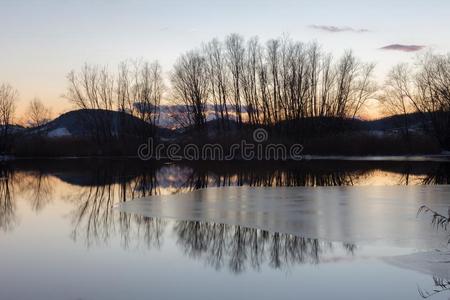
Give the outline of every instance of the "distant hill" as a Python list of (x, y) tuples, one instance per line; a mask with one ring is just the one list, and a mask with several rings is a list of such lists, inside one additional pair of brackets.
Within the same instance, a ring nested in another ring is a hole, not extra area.
[[(48, 157), (77, 156), (134, 156), (138, 147), (142, 144), (142, 139), (154, 134), (164, 143), (189, 144), (218, 143), (224, 146), (239, 143), (244, 140), (252, 140), (255, 126), (250, 124), (239, 124), (232, 120), (226, 125), (217, 119), (208, 120), (202, 130), (192, 127), (175, 127), (167, 128), (151, 125), (129, 114), (103, 110), (76, 110), (64, 114), (42, 126), (34, 128), (25, 128), (15, 127), (16, 138), (12, 139), (10, 152), (16, 156), (31, 157), (37, 156)], [(411, 153), (410, 148), (416, 153), (437, 153), (441, 150), (438, 142), (424, 131), (423, 127), (428, 125), (419, 114), (410, 114), (408, 118), (410, 132), (414, 133), (413, 145), (406, 145), (402, 136), (403, 116), (393, 116), (371, 121), (356, 119), (346, 119), (326, 117), (322, 118), (306, 118), (300, 121), (287, 121), (270, 126), (263, 126), (268, 132), (269, 143), (289, 143), (300, 140), (308, 149), (309, 154), (371, 155)], [(115, 139), (120, 134), (124, 134), (124, 139)]]
[[(42, 134), (52, 138), (63, 137), (85, 137), (92, 134), (92, 129), (98, 121), (101, 124), (107, 124), (112, 135), (118, 135), (119, 132), (123, 132), (126, 134), (134, 135), (138, 129), (148, 127), (150, 128), (151, 125), (127, 113), (123, 113), (115, 111), (85, 109), (81, 109), (65, 113), (44, 125), (34, 128), (28, 129), (26, 133), (27, 135)], [(171, 132), (170, 130), (163, 128), (156, 127), (155, 130), (162, 136), (170, 136)]]
[[(20, 125), (15, 125), (11, 124), (11, 126), (10, 124), (8, 130), (14, 134), (20, 133), (24, 131), (26, 128)], [(0, 125), (0, 131), (2, 131), (4, 127), (4, 125)]]
[[(375, 120), (367, 121), (363, 121), (362, 124), (363, 128), (367, 130), (388, 131), (397, 128), (404, 127), (405, 123), (404, 115), (394, 115)], [(424, 123), (423, 116), (421, 113), (411, 113), (406, 116), (407, 117), (408, 127), (413, 128), (423, 127)]]
[[(345, 124), (353, 128), (357, 128), (361, 130), (376, 131), (389, 131), (404, 126), (404, 115), (394, 115), (374, 120), (347, 119)], [(160, 127), (173, 129), (180, 128), (180, 123), (172, 116), (186, 114), (186, 107), (182, 105), (160, 105), (160, 117), (157, 125)], [(419, 113), (411, 113), (407, 115), (409, 127), (412, 128), (422, 126), (422, 115)], [(213, 105), (210, 104), (205, 107), (205, 114), (207, 122), (213, 129), (216, 119)], [(330, 117), (325, 117), (321, 118), (312, 118), (317, 120), (321, 119), (319, 123), (323, 121), (333, 124), (339, 120), (340, 124), (342, 124), (342, 120)], [(231, 105), (227, 108), (229, 113), (231, 124), (236, 118), (234, 106)], [(244, 106), (242, 112), (246, 113), (246, 109)], [(139, 111), (143, 109), (142, 107), (138, 107)]]
[[(92, 133), (93, 119), (103, 120), (105, 124), (110, 124), (111, 135), (117, 135), (120, 131), (130, 135), (135, 135), (138, 128), (144, 128), (150, 125), (130, 114), (115, 111), (101, 110), (82, 109), (72, 111), (65, 113), (53, 120), (42, 126), (28, 129), (14, 125), (12, 128), (15, 133), (27, 135), (44, 135), (51, 138), (66, 137), (84, 137), (88, 136)], [(331, 127), (342, 126), (351, 130), (357, 130), (379, 132), (388, 132), (397, 130), (404, 126), (404, 116), (400, 115), (396, 115), (369, 121), (357, 119), (349, 119), (345, 120), (333, 118), (310, 118), (303, 121), (306, 126), (313, 124), (314, 126), (319, 125)], [(183, 111), (183, 106), (162, 106), (160, 119), (158, 125), (154, 128), (160, 137), (168, 139), (172, 139), (177, 137), (186, 138), (192, 133), (193, 128), (180, 128), (176, 126), (176, 122), (171, 115), (177, 111)], [(206, 127), (208, 128), (208, 135), (222, 134), (217, 129), (219, 122), (211, 111), (213, 108), (209, 107)], [(424, 124), (422, 116), (418, 113), (412, 113), (407, 116), (409, 127), (413, 129), (423, 128)], [(234, 120), (230, 120), (227, 130), (230, 133), (241, 129)], [(120, 127), (125, 125), (125, 129)]]

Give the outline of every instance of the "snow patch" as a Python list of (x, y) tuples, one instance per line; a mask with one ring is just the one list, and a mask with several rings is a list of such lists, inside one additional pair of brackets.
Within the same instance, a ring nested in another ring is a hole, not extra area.
[(71, 133), (64, 127), (59, 127), (61, 128), (57, 128), (48, 132), (47, 136), (51, 138), (55, 138), (62, 137), (71, 136)]

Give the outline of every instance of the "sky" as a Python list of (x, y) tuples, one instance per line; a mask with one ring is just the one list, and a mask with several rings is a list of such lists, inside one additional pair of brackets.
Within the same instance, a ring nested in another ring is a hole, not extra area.
[(19, 91), (18, 114), (23, 113), (31, 99), (37, 97), (50, 107), (55, 115), (71, 109), (71, 104), (62, 97), (67, 86), (66, 76), (69, 71), (80, 69), (84, 63), (107, 65), (113, 68), (121, 61), (131, 59), (159, 60), (167, 75), (173, 63), (181, 53), (194, 48), (215, 37), (222, 39), (230, 33), (238, 33), (247, 38), (257, 35), (263, 41), (286, 34), (297, 41), (317, 41), (328, 51), (338, 56), (347, 49), (351, 49), (363, 61), (376, 63), (375, 75), (380, 84), (390, 68), (400, 62), (412, 62), (417, 55), (429, 50), (446, 53), (450, 51), (450, 41), (448, 37), (450, 1), (444, 0), (379, 0), (375, 1), (337, 0), (332, 1), (250, 0), (205, 1), (197, 0), (174, 1), (100, 0), (0, 0), (0, 83), (9, 83)]

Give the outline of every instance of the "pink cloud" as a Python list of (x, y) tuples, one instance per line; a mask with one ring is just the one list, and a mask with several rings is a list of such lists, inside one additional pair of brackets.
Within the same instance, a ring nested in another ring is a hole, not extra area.
[(382, 50), (390, 50), (397, 51), (410, 52), (414, 52), (419, 51), (427, 47), (423, 45), (408, 45), (396, 44), (392, 44), (379, 48)]
[(367, 29), (361, 28), (363, 29), (357, 29), (350, 27), (340, 27), (336, 26), (320, 25), (310, 25), (309, 27), (314, 29), (324, 31), (333, 33), (346, 32), (351, 32), (362, 33), (369, 32), (369, 30)]

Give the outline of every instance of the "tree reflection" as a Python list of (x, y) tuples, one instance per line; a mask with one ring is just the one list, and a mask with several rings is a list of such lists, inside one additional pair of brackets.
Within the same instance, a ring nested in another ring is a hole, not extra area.
[(426, 290), (419, 287), (418, 288), (418, 292), (421, 297), (425, 299), (433, 296), (440, 293), (450, 290), (450, 281), (446, 279), (438, 278), (440, 277), (433, 276), (434, 287), (430, 290)]
[[(124, 202), (135, 198), (158, 194), (158, 187), (155, 172), (148, 172), (130, 179), (125, 176), (117, 176), (116, 174), (106, 173), (102, 170), (98, 170), (96, 176), (93, 176), (94, 184), (81, 188), (71, 197), (71, 201), (76, 205), (71, 214), (72, 218), (73, 228), (71, 236), (76, 241), (81, 238), (88, 248), (97, 244), (108, 244), (111, 238), (119, 233), (124, 248), (130, 247), (132, 243), (139, 244), (143, 242), (146, 247), (159, 246), (161, 237), (165, 227), (165, 221), (123, 213), (118, 213), (114, 208), (115, 204), (119, 202)], [(115, 176), (115, 180), (108, 179), (108, 176)]]
[(422, 184), (427, 185), (446, 185), (450, 184), (450, 164), (446, 164), (442, 163), (444, 164), (439, 164), (435, 170), (426, 175), (422, 182)]
[(191, 191), (211, 187), (242, 186), (263, 187), (267, 187), (271, 186), (276, 187), (314, 186), (350, 186), (354, 184), (354, 179), (364, 174), (361, 172), (349, 172), (338, 170), (315, 173), (308, 170), (300, 169), (275, 170), (271, 169), (268, 170), (239, 168), (235, 168), (227, 170), (226, 168), (218, 169), (206, 170), (202, 168), (193, 168), (186, 178), (184, 182), (179, 190)]
[[(337, 246), (333, 243), (320, 241), (316, 239), (306, 238), (288, 234), (273, 233), (263, 230), (233, 225), (220, 224), (211, 222), (189, 221), (179, 221), (174, 226), (174, 231), (177, 236), (177, 242), (188, 256), (197, 259), (201, 259), (216, 269), (220, 269), (225, 266), (233, 273), (241, 273), (250, 268), (259, 270), (264, 263), (275, 269), (282, 269), (297, 264), (317, 264), (321, 262), (322, 255), (332, 251)], [(351, 249), (347, 254), (352, 255), (356, 245), (346, 243), (339, 246), (344, 250)]]
[[(120, 235), (122, 246), (127, 249), (132, 245), (141, 246), (143, 244), (149, 248), (153, 246), (159, 247), (165, 226), (165, 221), (158, 219), (133, 215), (124, 213), (118, 213), (114, 208), (115, 200), (118, 196), (114, 193), (122, 192), (122, 189), (115, 186), (103, 186), (91, 187), (86, 191), (80, 193), (75, 197), (78, 199), (76, 208), (72, 213), (73, 230), (71, 235), (75, 242), (81, 238), (88, 247), (101, 244), (108, 244), (113, 236)], [(122, 194), (120, 194), (119, 200)]]
[(28, 162), (14, 163), (14, 169), (25, 172), (34, 178), (37, 192), (42, 183), (50, 176), (54, 176), (70, 184), (82, 187), (92, 185), (125, 184), (130, 186), (122, 190), (131, 193), (120, 197), (125, 198), (195, 190), (208, 187), (239, 186), (346, 186), (358, 184), (379, 176), (381, 171), (383, 178), (390, 175), (396, 184), (406, 185), (413, 184), (445, 184), (450, 183), (450, 164), (443, 162), (376, 162), (322, 161), (283, 162), (186, 162), (174, 164), (147, 164), (141, 161), (131, 160), (77, 160), (58, 162), (48, 161), (32, 163)]
[[(423, 205), (418, 209), (417, 215), (424, 214), (428, 214), (432, 216), (431, 221), (432, 226), (437, 229), (441, 229), (447, 231), (448, 226), (450, 223), (450, 207), (447, 212), (447, 216), (444, 215), (432, 209), (425, 205)], [(433, 296), (442, 292), (450, 290), (450, 280), (433, 276), (434, 286), (432, 290), (428, 290), (422, 289), (418, 286), (418, 291), (419, 295), (423, 298), (429, 298)], [(448, 263), (448, 261), (443, 261), (442, 263)], [(449, 237), (448, 243), (450, 243), (450, 239)]]
[[(412, 177), (422, 176), (424, 184), (434, 184), (447, 183), (450, 172), (449, 164), (443, 163), (412, 163), (320, 162), (276, 163), (265, 164), (257, 162), (247, 162), (231, 163), (222, 162), (167, 164), (148, 164), (132, 160), (74, 160), (51, 161), (19, 161), (2, 164), (0, 171), (0, 227), (4, 230), (12, 229), (16, 219), (16, 202), (18, 197), (26, 198), (34, 211), (39, 212), (55, 199), (56, 193), (59, 199), (68, 199), (74, 207), (70, 214), (73, 225), (72, 236), (74, 240), (82, 240), (89, 246), (98, 243), (107, 243), (113, 235), (120, 234), (124, 246), (131, 247), (132, 241), (137, 242), (136, 234), (140, 235), (145, 244), (158, 245), (165, 225), (156, 220), (119, 213), (113, 209), (115, 204), (136, 198), (161, 194), (195, 190), (210, 187), (239, 186), (338, 186), (353, 185), (362, 178), (370, 178), (378, 170), (401, 174), (401, 184), (410, 184)], [(256, 268), (262, 257), (259, 240), (265, 240), (265, 233), (253, 234), (253, 243), (257, 250), (247, 253), (240, 250), (250, 243), (248, 239), (249, 229), (236, 230), (226, 250), (221, 244), (221, 239), (211, 239), (214, 243), (214, 247), (208, 246), (215, 253), (209, 260), (219, 267), (224, 253), (236, 253), (228, 263), (238, 270), (245, 265), (244, 261), (251, 261)], [(275, 254), (269, 262), (274, 268), (285, 263), (276, 254), (277, 244), (286, 242), (275, 235), (271, 237), (271, 249)], [(71, 191), (54, 191), (61, 182), (70, 184)], [(229, 229), (215, 230), (215, 234), (227, 236)], [(353, 250), (350, 244), (347, 250), (350, 254)], [(222, 241), (229, 240), (222, 237)]]
[(21, 185), (21, 191), (29, 191), (30, 194), (29, 197), (33, 210), (37, 212), (41, 210), (50, 202), (52, 198), (53, 188), (51, 183), (50, 176), (41, 172), (42, 171), (38, 171), (23, 177), (25, 179)]
[(4, 231), (8, 231), (12, 229), (16, 222), (15, 207), (15, 203), (13, 200), (13, 183), (14, 179), (13, 176), (13, 172), (5, 166), (0, 165), (0, 229)]

